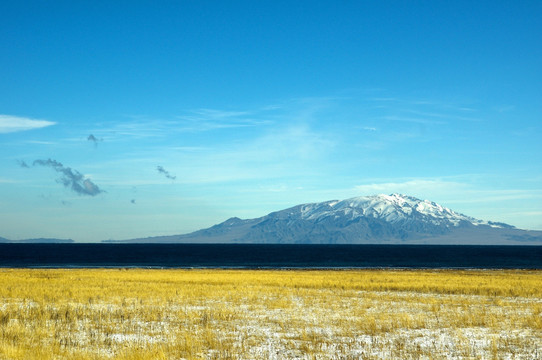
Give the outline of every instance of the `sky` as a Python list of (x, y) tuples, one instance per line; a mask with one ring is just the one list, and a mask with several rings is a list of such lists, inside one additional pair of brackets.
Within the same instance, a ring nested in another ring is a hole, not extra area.
[(299, 204), (368, 195), (400, 193), (426, 199), (479, 219), (504, 222), (523, 229), (542, 230), (542, 1), (205, 1), (0, 1), (0, 237), (11, 239), (60, 238), (86, 242), (187, 233), (216, 224), (231, 217), (254, 218)]

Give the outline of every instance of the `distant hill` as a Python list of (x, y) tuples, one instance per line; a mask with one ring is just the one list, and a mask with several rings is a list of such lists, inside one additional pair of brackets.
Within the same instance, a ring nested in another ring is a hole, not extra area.
[(65, 239), (45, 238), (26, 239), (22, 240), (9, 240), (5, 238), (0, 237), (0, 243), (74, 243), (74, 240), (70, 239)]
[(188, 234), (143, 238), (119, 241), (109, 240), (104, 242), (141, 243), (262, 243), (307, 244), (435, 244), (510, 245), (542, 245), (542, 231), (530, 231), (517, 229), (513, 226), (496, 222), (479, 220), (456, 212), (433, 202), (399, 194), (358, 197), (340, 201), (335, 200), (318, 203), (303, 204), (269, 214), (259, 218), (245, 220), (234, 217), (214, 226)]

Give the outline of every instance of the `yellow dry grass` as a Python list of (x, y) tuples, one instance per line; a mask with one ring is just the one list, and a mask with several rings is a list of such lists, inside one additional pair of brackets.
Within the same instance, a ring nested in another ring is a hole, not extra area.
[(222, 359), (542, 359), (542, 271), (512, 270), (458, 271), (452, 270), (298, 270), (199, 270), (91, 269), (0, 269), (0, 359)]

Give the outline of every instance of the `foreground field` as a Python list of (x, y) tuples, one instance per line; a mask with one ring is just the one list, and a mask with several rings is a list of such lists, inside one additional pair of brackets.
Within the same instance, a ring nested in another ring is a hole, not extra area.
[(542, 359), (542, 271), (444, 271), (418, 270), (270, 271), (228, 270), (34, 270), (0, 269), (0, 359), (317, 359)]

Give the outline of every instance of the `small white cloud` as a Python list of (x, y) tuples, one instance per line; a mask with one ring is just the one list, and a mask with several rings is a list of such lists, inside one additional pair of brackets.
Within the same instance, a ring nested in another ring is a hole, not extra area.
[(417, 117), (399, 116), (391, 115), (393, 116), (383, 116), (382, 119), (385, 120), (397, 122), (414, 123), (418, 124), (431, 125), (439, 125), (446, 124), (446, 122), (444, 121), (436, 120), (428, 118), (421, 117)]
[(15, 132), (24, 131), (51, 126), (57, 123), (49, 121), (43, 120), (39, 120), (22, 117), (7, 115), (0, 115), (0, 133), (8, 133)]
[(15, 181), (10, 179), (0, 177), (0, 183), (15, 183)]
[(408, 195), (427, 197), (429, 199), (435, 197), (439, 198), (451, 192), (465, 192), (469, 186), (463, 183), (438, 179), (412, 179), (407, 181), (397, 182), (378, 183), (359, 185), (354, 188), (360, 193), (369, 195), (382, 193), (386, 194), (395, 193), (402, 193)]
[(496, 110), (500, 113), (509, 112), (515, 110), (515, 106), (513, 105), (503, 105), (496, 108)]
[(27, 141), (24, 142), (30, 144), (47, 145), (53, 145), (57, 144), (55, 142), (47, 141), (31, 140), (29, 140)]
[(202, 109), (196, 110), (193, 112), (204, 118), (215, 119), (232, 118), (236, 118), (241, 116), (245, 116), (250, 114), (250, 112), (246, 111), (229, 111), (213, 109), (207, 109)]

